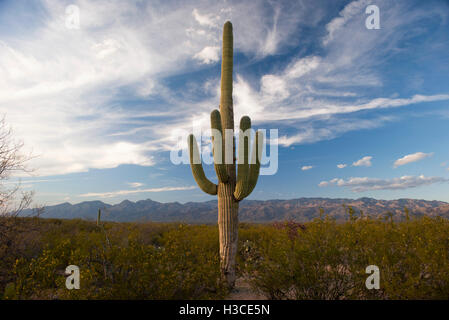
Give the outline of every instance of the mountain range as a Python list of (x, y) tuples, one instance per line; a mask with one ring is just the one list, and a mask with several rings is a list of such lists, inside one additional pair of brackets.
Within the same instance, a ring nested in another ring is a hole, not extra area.
[[(286, 220), (291, 220), (299, 222), (307, 222), (320, 216), (320, 208), (324, 209), (324, 214), (334, 218), (338, 221), (347, 220), (348, 214), (344, 206), (355, 208), (357, 215), (362, 210), (364, 214), (375, 217), (391, 212), (395, 220), (400, 220), (405, 217), (404, 208), (408, 209), (411, 216), (441, 216), (449, 219), (449, 203), (438, 201), (417, 200), (413, 199), (383, 200), (378, 200), (371, 198), (347, 199), (313, 198), (300, 198), (288, 200), (245, 200), (240, 203), (239, 218), (240, 222), (270, 222)], [(98, 209), (102, 209), (102, 220), (122, 222), (141, 221), (203, 223), (217, 223), (217, 200), (202, 202), (189, 202), (182, 204), (178, 202), (162, 203), (148, 199), (135, 202), (126, 200), (114, 205), (107, 204), (101, 201), (88, 201), (75, 204), (65, 203), (44, 207), (42, 217), (49, 218), (73, 219), (78, 218), (92, 220), (97, 218)], [(31, 209), (22, 211), (22, 215), (30, 215)]]

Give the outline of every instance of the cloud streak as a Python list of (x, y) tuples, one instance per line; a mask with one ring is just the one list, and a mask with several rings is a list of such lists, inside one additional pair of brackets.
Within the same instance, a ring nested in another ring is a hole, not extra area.
[(101, 198), (110, 198), (118, 196), (133, 194), (142, 193), (166, 192), (173, 191), (181, 191), (192, 190), (196, 188), (195, 186), (189, 186), (185, 187), (167, 187), (155, 188), (126, 190), (122, 190), (110, 192), (92, 193), (79, 194), (80, 197)]
[(139, 182), (129, 182), (127, 183), (130, 187), (134, 188), (138, 188), (144, 185), (143, 183)]
[(346, 180), (338, 178), (333, 179), (329, 181), (321, 181), (318, 186), (323, 187), (331, 186), (346, 187), (350, 188), (354, 192), (359, 192), (379, 190), (399, 190), (419, 187), (441, 182), (448, 182), (449, 179), (438, 177), (426, 177), (423, 175), (418, 176), (404, 176), (397, 178), (387, 179), (383, 179), (363, 177), (352, 177)]

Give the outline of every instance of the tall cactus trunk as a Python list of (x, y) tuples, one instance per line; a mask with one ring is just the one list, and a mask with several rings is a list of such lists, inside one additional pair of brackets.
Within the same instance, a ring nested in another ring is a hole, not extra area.
[(226, 282), (229, 288), (233, 288), (236, 278), (235, 271), (235, 267), (238, 239), (238, 212), (239, 204), (234, 198), (233, 193), (236, 185), (220, 183), (218, 187), (218, 221), (219, 231), (220, 253), (220, 264), (222, 277)]
[(218, 218), (220, 249), (221, 267), (222, 276), (227, 283), (229, 287), (233, 288), (235, 281), (235, 260), (237, 251), (238, 235), (238, 203), (234, 196), (236, 181), (235, 151), (234, 138), (232, 138), (232, 148), (226, 145), (226, 138), (227, 134), (233, 133), (234, 127), (233, 102), (232, 96), (233, 68), (233, 39), (232, 24), (228, 22), (224, 24), (223, 37), (221, 79), (220, 111), (223, 131), (223, 144), (226, 148), (226, 155), (232, 150), (232, 163), (226, 162), (225, 166), (228, 179), (225, 183), (219, 182), (217, 191), (218, 201)]

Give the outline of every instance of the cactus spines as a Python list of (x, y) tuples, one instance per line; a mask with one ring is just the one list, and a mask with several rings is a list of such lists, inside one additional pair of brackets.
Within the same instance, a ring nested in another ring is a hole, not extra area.
[(218, 218), (220, 249), (220, 263), (222, 276), (230, 288), (234, 287), (235, 279), (235, 260), (237, 251), (238, 231), (238, 214), (239, 202), (249, 195), (256, 186), (259, 174), (263, 140), (262, 132), (258, 131), (254, 140), (251, 162), (249, 160), (251, 119), (245, 115), (240, 121), (238, 174), (236, 178), (236, 166), (234, 132), (234, 122), (232, 92), (233, 62), (233, 40), (232, 25), (229, 21), (224, 24), (223, 33), (222, 62), (221, 73), (221, 93), (219, 110), (212, 111), (211, 118), (212, 139), (215, 170), (218, 178), (218, 185), (211, 182), (205, 175), (199, 156), (198, 147), (194, 136), (190, 135), (188, 139), (191, 167), (194, 178), (201, 189), (209, 194), (218, 196)]

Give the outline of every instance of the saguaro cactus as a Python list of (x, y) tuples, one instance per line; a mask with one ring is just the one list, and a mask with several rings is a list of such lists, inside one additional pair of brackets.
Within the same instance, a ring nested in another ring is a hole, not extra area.
[(218, 218), (220, 249), (220, 261), (222, 277), (231, 289), (235, 284), (235, 261), (237, 249), (238, 233), (238, 214), (239, 202), (249, 195), (255, 187), (258, 180), (263, 141), (263, 134), (258, 131), (254, 140), (251, 163), (249, 160), (249, 144), (251, 121), (247, 116), (242, 117), (240, 122), (238, 160), (238, 172), (236, 178), (236, 166), (234, 132), (234, 122), (232, 93), (233, 67), (233, 40), (232, 25), (229, 21), (224, 24), (223, 35), (220, 110), (212, 110), (211, 117), (212, 139), (215, 170), (218, 178), (218, 186), (206, 177), (200, 160), (198, 147), (194, 136), (190, 135), (188, 139), (190, 155), (190, 162), (193, 175), (200, 188), (209, 195), (218, 195)]
[(100, 226), (101, 220), (101, 209), (98, 209), (97, 220), (97, 226)]

